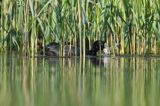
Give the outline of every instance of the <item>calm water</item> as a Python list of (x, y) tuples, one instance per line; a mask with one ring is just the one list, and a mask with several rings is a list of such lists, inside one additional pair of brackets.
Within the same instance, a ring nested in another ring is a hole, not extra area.
[(17, 55), (11, 55), (1, 54), (0, 57), (0, 106), (156, 106), (160, 104), (160, 58), (102, 58), (93, 59), (86, 58), (86, 60), (80, 61), (79, 58), (67, 59), (63, 59), (49, 58), (51, 59), (43, 58), (29, 58), (27, 59)]

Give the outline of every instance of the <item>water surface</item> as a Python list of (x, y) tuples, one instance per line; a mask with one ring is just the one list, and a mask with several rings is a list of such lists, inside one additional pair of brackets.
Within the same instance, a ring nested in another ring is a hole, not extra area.
[(133, 58), (113, 58), (109, 57), (103, 58), (87, 58), (83, 59), (75, 58), (62, 59), (56, 58), (25, 58), (19, 55), (15, 54), (9, 55), (5, 54), (1, 54), (0, 57), (0, 106), (64, 106), (156, 106), (160, 104), (160, 58), (145, 58), (141, 57)]

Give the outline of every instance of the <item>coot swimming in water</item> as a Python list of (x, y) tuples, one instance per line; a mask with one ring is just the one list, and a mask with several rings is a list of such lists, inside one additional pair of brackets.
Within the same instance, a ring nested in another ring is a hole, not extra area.
[[(71, 45), (64, 45), (63, 50), (63, 54), (60, 55), (60, 53), (61, 45), (58, 43), (52, 42), (45, 46), (45, 55), (48, 56), (60, 57), (60, 56), (64, 57), (75, 56), (79, 56), (80, 54), (80, 49), (79, 47), (75, 47)], [(96, 56), (98, 51), (101, 50), (103, 50), (105, 46), (104, 47), (105, 43), (106, 42), (99, 40), (98, 40), (94, 42), (92, 46), (91, 50), (86, 50), (86, 55), (95, 56)]]

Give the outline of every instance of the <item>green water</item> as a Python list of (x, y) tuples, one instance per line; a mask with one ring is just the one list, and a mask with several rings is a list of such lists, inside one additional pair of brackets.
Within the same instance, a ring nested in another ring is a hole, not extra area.
[(0, 106), (158, 106), (160, 103), (160, 58), (144, 58), (140, 57), (136, 58), (101, 58), (93, 59), (87, 58), (81, 62), (78, 58), (63, 59), (49, 58), (51, 59), (43, 58), (24, 58), (18, 55), (11, 55), (1, 54), (0, 57)]

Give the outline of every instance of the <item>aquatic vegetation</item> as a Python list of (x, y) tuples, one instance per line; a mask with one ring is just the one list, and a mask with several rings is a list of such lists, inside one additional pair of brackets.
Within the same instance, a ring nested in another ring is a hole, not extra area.
[[(107, 44), (111, 49), (113, 55), (117, 54), (120, 55), (126, 54), (135, 55), (154, 54), (158, 54), (159, 46), (157, 46), (157, 42), (159, 42), (160, 26), (160, 0), (37, 0), (15, 0), (17, 1), (9, 0), (7, 1), (3, 0), (0, 3), (0, 51), (12, 51), (13, 49), (17, 51), (22, 52), (28, 55), (33, 55), (37, 53), (39, 46), (38, 48), (39, 37), (43, 46), (48, 44), (53, 41), (59, 42), (61, 47), (65, 47), (65, 42), (72, 42), (72, 45), (77, 45), (77, 38), (79, 38), (79, 42), (80, 50), (85, 52), (85, 38), (88, 37), (90, 43), (89, 48), (91, 48), (91, 44), (96, 40), (106, 40)], [(87, 54), (84, 53), (79, 55), (81, 56)], [(62, 52), (62, 49), (59, 51)]]

